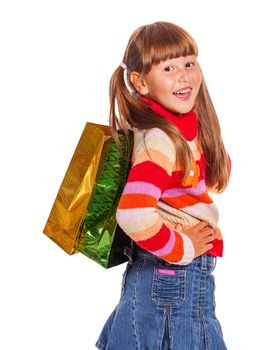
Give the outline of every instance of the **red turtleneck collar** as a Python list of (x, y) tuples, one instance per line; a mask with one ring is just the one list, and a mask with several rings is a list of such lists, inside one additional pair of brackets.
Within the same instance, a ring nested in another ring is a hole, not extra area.
[(156, 102), (145, 97), (141, 97), (142, 100), (148, 104), (155, 113), (166, 118), (176, 125), (183, 135), (187, 141), (191, 141), (197, 136), (198, 128), (198, 123), (196, 115), (197, 114), (193, 111), (188, 112), (184, 114), (178, 115), (175, 114), (167, 110), (159, 104)]

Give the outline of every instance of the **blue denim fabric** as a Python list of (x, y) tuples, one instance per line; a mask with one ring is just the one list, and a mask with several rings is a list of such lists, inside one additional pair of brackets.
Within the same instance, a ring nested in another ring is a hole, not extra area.
[(134, 244), (131, 248), (126, 248), (126, 253), (130, 258), (123, 276), (121, 296), (119, 303), (106, 322), (96, 344), (97, 348), (103, 350), (226, 350), (222, 332), (220, 324), (215, 315), (215, 302), (214, 295), (215, 285), (212, 273), (216, 263), (216, 258), (208, 255), (203, 255), (195, 259), (188, 266), (183, 266), (170, 264), (141, 249)]

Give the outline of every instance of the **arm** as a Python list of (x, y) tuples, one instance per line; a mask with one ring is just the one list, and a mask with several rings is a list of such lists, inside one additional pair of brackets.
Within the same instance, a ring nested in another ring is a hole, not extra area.
[(186, 235), (180, 232), (174, 231), (166, 226), (156, 210), (157, 204), (162, 193), (168, 187), (175, 164), (175, 149), (170, 139), (164, 132), (156, 128), (149, 131), (145, 138), (146, 149), (142, 139), (134, 150), (134, 162), (132, 167), (124, 190), (118, 206), (117, 215), (117, 221), (122, 228), (140, 247), (151, 252), (158, 257), (174, 264), (185, 265), (191, 262), (194, 257), (194, 247), (190, 238)]

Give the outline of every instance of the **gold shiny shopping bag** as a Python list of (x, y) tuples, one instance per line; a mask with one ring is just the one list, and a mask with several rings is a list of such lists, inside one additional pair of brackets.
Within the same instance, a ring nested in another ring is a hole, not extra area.
[(85, 127), (69, 165), (57, 195), (43, 232), (69, 254), (76, 253), (77, 242), (82, 226), (85, 213), (89, 202), (96, 177), (100, 159), (106, 137), (111, 137), (109, 127), (102, 125), (90, 123), (86, 123)]
[(87, 123), (85, 127), (61, 185), (43, 232), (69, 254), (79, 251), (104, 267), (108, 268), (125, 262), (127, 258), (124, 254), (124, 247), (130, 243), (129, 237), (121, 230), (116, 221), (116, 209), (128, 175), (133, 144), (133, 133), (130, 129), (127, 135), (119, 130), (118, 135), (120, 150), (115, 141), (111, 136), (109, 126)]

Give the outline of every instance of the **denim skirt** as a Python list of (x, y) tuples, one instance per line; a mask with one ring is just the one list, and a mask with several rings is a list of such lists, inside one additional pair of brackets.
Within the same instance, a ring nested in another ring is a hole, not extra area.
[(220, 324), (215, 315), (215, 300), (214, 295), (215, 287), (214, 278), (212, 274), (216, 263), (216, 258), (205, 254), (193, 260), (189, 265), (185, 266), (170, 264), (133, 244), (124, 251), (129, 258), (123, 277), (120, 301), (106, 322), (96, 343), (97, 348), (103, 350), (226, 350), (222, 332)]

